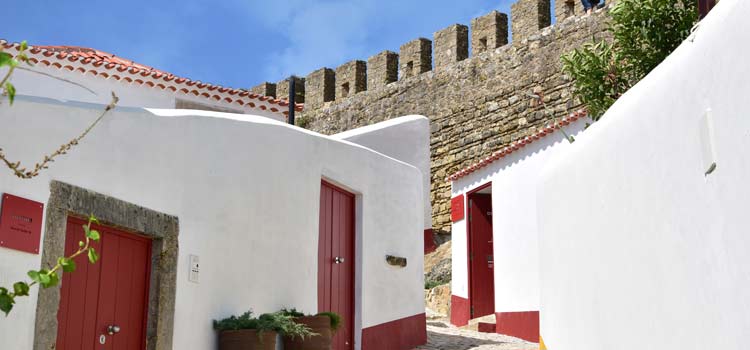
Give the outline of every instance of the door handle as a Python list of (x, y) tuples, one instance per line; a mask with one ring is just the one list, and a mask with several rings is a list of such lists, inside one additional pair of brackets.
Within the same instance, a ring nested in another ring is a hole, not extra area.
[(344, 262), (344, 258), (342, 257), (335, 257), (334, 259), (334, 263), (339, 264), (343, 263)]
[(107, 333), (110, 335), (114, 335), (120, 332), (120, 327), (116, 325), (109, 325), (107, 328)]

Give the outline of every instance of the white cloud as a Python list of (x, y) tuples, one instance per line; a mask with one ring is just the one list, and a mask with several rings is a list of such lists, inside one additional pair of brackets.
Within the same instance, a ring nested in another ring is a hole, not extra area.
[(263, 53), (262, 77), (270, 81), (278, 81), (292, 74), (304, 76), (319, 68), (326, 67), (333, 68), (352, 59), (366, 60), (369, 56), (384, 50), (398, 51), (400, 45), (419, 36), (431, 38), (433, 32), (454, 23), (468, 24), (471, 17), (484, 14), (494, 9), (493, 5), (507, 6), (510, 0), (493, 1), (483, 0), (353, 0), (276, 0), (272, 6), (253, 4), (247, 2), (235, 3), (254, 19), (253, 25), (260, 25), (272, 32), (275, 40), (281, 40), (281, 44), (275, 51)]
[(366, 50), (368, 13), (372, 1), (355, 3), (347, 2), (338, 2), (320, 3), (295, 12), (286, 24), (288, 29), (286, 33), (288, 44), (282, 51), (273, 53), (267, 58), (266, 75), (282, 77), (292, 74), (304, 75), (316, 69), (326, 66), (333, 67), (364, 54)]

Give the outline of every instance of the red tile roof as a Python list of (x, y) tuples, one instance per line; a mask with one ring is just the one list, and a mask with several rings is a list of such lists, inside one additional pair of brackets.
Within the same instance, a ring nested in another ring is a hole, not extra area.
[[(89, 48), (70, 46), (30, 46), (28, 53), (31, 62), (51, 67), (93, 75), (104, 78), (110, 78), (127, 82), (189, 95), (200, 96), (205, 98), (251, 108), (256, 108), (286, 115), (288, 111), (289, 104), (287, 100), (256, 94), (240, 89), (236, 89), (195, 81), (185, 78), (122, 58), (109, 53)], [(5, 49), (18, 49), (21, 44), (8, 42), (0, 38), (0, 45)], [(295, 104), (295, 111), (303, 110), (303, 104)]]
[(560, 120), (544, 127), (537, 131), (533, 134), (522, 139), (514, 142), (500, 150), (493, 153), (489, 156), (447, 177), (445, 181), (455, 181), (470, 174), (479, 170), (527, 145), (531, 144), (544, 137), (581, 118), (587, 116), (587, 112), (583, 110), (579, 110)]

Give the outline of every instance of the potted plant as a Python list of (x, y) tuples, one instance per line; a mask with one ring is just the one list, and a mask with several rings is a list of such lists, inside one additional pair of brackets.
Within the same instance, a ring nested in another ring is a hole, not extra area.
[(219, 350), (275, 350), (277, 334), (287, 337), (293, 337), (302, 339), (316, 335), (309, 328), (302, 324), (296, 323), (293, 317), (280, 312), (263, 314), (256, 318), (252, 317), (252, 311), (248, 311), (239, 316), (233, 316), (218, 321), (214, 319), (214, 329), (219, 330)]
[(314, 315), (306, 315), (294, 309), (282, 309), (281, 312), (293, 317), (294, 321), (309, 328), (313, 332), (317, 334), (308, 338), (289, 336), (284, 336), (284, 350), (330, 350), (332, 347), (332, 339), (333, 335), (340, 325), (341, 319), (339, 315), (331, 312), (325, 312)]

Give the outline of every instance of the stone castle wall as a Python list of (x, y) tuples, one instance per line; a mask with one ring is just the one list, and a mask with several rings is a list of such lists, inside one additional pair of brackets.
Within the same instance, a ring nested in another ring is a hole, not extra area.
[[(560, 56), (594, 37), (606, 38), (606, 10), (587, 17), (580, 17), (579, 0), (572, 1), (557, 0), (554, 12), (558, 22), (550, 28), (550, 0), (520, 0), (511, 7), (510, 26), (507, 15), (495, 11), (471, 21), (471, 31), (466, 25), (456, 24), (434, 33), (434, 42), (425, 38), (419, 38), (402, 45), (399, 54), (386, 50), (364, 61), (352, 61), (334, 69), (322, 68), (299, 80), (297, 84), (304, 83), (305, 108), (300, 117), (304, 119), (308, 128), (328, 135), (409, 114), (424, 114), (431, 119), (431, 154), (433, 226), (437, 233), (450, 233), (450, 185), (446, 176), (533, 132), (556, 118), (561, 118), (581, 105), (573, 99), (571, 80), (561, 73)], [(276, 84), (264, 83), (257, 88), (259, 92), (276, 90)], [(513, 40), (508, 44), (508, 27), (512, 28)], [(288, 89), (288, 80), (277, 83)]]

